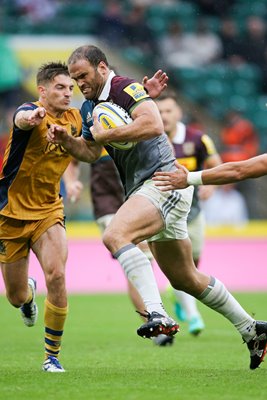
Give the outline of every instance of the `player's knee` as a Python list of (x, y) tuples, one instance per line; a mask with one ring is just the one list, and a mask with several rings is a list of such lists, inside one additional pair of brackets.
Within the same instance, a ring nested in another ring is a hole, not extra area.
[(27, 298), (28, 295), (27, 290), (21, 290), (17, 291), (8, 291), (6, 292), (6, 296), (10, 304), (16, 308), (18, 308), (20, 307), (26, 302)]
[(54, 288), (56, 288), (62, 285), (65, 285), (65, 273), (63, 269), (54, 269), (47, 273), (46, 276), (46, 281), (48, 290), (51, 285)]
[(104, 244), (111, 253), (114, 253), (120, 245), (120, 241), (121, 241), (119, 233), (113, 230), (107, 228), (104, 233), (102, 239)]

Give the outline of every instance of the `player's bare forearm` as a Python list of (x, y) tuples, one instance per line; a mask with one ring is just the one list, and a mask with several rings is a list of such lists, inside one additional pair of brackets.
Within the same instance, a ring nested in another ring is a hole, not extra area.
[(92, 141), (87, 141), (85, 140), (81, 137), (77, 137), (75, 138), (69, 135), (68, 136), (62, 145), (68, 152), (70, 154), (75, 158), (81, 161), (89, 163), (95, 162), (100, 156), (101, 152), (102, 146)]
[(164, 130), (161, 118), (157, 107), (153, 101), (146, 101), (143, 102), (135, 108), (131, 116), (134, 120), (131, 123), (111, 129), (105, 130), (98, 121), (96, 116), (94, 113), (94, 123), (92, 128), (90, 128), (92, 134), (97, 143), (108, 144), (109, 142), (132, 141), (137, 141), (147, 140), (154, 137), (159, 136), (163, 133)]
[(191, 184), (194, 185), (220, 185), (238, 182), (247, 179), (256, 178), (267, 175), (267, 153), (241, 162), (231, 162), (222, 164), (210, 169), (206, 169), (202, 171), (192, 172), (189, 173), (184, 167), (176, 163), (177, 169), (176, 171), (168, 172), (156, 172), (152, 178), (157, 186), (163, 191), (179, 189), (184, 188)]
[(87, 141), (82, 138), (84, 137), (74, 137), (68, 134), (68, 133), (64, 127), (56, 125), (51, 125), (48, 131), (47, 136), (47, 140), (52, 143), (62, 145), (65, 149), (65, 150), (75, 158), (81, 161), (91, 163), (97, 160), (101, 154), (102, 146), (92, 141)]
[(202, 178), (203, 184), (213, 184), (218, 185), (237, 182), (247, 179), (252, 178), (256, 178), (267, 174), (267, 154), (264, 154), (244, 161), (238, 162), (231, 162), (223, 164), (211, 169), (208, 169), (202, 172)]

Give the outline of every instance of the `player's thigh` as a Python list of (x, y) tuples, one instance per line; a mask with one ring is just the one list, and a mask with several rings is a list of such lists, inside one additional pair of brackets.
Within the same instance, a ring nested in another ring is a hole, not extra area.
[(130, 238), (132, 241), (139, 242), (155, 234), (160, 230), (164, 228), (164, 221), (159, 211), (152, 202), (143, 196), (137, 194), (132, 196), (121, 206), (108, 226), (106, 231)]
[(8, 292), (15, 292), (23, 290), (27, 290), (28, 266), (29, 254), (29, 240), (31, 233), (29, 226), (31, 224), (26, 221), (18, 220), (2, 216), (0, 216), (0, 230), (1, 234), (0, 245), (0, 263), (3, 277), (7, 291)]
[(64, 228), (61, 223), (58, 222), (53, 225), (49, 227), (46, 231), (42, 233), (40, 237), (33, 243), (32, 248), (45, 274), (45, 275), (50, 274), (54, 272), (58, 272), (60, 274), (64, 273), (68, 253), (66, 233)]
[(0, 242), (0, 263), (7, 264), (15, 263), (16, 261), (21, 260), (28, 257), (29, 251), (29, 243), (33, 228), (31, 222), (29, 221), (18, 220), (0, 215), (0, 235), (1, 233)]
[(27, 291), (28, 281), (28, 272), (29, 258), (28, 256), (14, 262), (8, 263), (0, 262), (2, 273), (3, 278), (5, 285), (7, 293), (14, 293), (22, 291)]

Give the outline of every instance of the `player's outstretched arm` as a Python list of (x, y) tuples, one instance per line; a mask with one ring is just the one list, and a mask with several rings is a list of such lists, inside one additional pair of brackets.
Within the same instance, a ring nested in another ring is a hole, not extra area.
[(149, 95), (152, 99), (156, 98), (165, 90), (167, 86), (168, 80), (169, 79), (166, 73), (161, 70), (158, 70), (153, 76), (152, 78), (148, 78), (147, 76), (144, 77), (142, 83), (144, 86)]
[(267, 154), (263, 154), (243, 161), (237, 162), (231, 162), (222, 164), (214, 168), (203, 171), (202, 172), (201, 176), (203, 184), (214, 184), (218, 185), (223, 184), (238, 182), (246, 179), (253, 178), (257, 178), (263, 176), (267, 174)]
[(267, 154), (263, 154), (244, 161), (236, 162), (231, 162), (222, 164), (213, 168), (195, 172), (188, 172), (186, 168), (176, 163), (177, 169), (176, 171), (168, 172), (155, 172), (153, 179), (156, 186), (160, 187), (160, 189), (164, 191), (188, 187), (188, 185), (219, 185), (238, 182), (250, 178), (256, 178), (267, 175)]
[(47, 135), (47, 139), (49, 142), (63, 146), (67, 151), (70, 154), (75, 158), (81, 161), (91, 163), (95, 161), (100, 157), (102, 146), (92, 141), (88, 141), (84, 139), (80, 136), (78, 137), (74, 137), (68, 134), (67, 130), (64, 127), (56, 125), (51, 125), (48, 131)]
[(23, 130), (29, 130), (36, 126), (40, 125), (41, 121), (42, 122), (46, 115), (46, 111), (44, 107), (39, 107), (33, 110), (23, 110), (18, 112), (15, 117), (15, 125), (19, 128)]

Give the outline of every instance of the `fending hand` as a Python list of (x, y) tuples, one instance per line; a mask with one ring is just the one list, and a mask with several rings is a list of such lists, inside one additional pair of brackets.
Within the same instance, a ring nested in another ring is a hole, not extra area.
[(63, 144), (67, 136), (68, 138), (68, 134), (66, 129), (61, 126), (56, 125), (52, 124), (54, 125), (48, 125), (47, 138), (48, 141), (55, 144)]
[[(46, 115), (46, 109), (43, 107), (38, 107), (31, 112), (25, 120), (28, 122), (29, 126), (36, 126), (40, 124)], [(26, 112), (25, 114), (27, 114)]]
[(96, 143), (102, 144), (106, 143), (106, 140), (104, 139), (108, 138), (108, 130), (103, 128), (103, 127), (99, 121), (96, 113), (93, 113), (93, 125), (90, 129), (92, 135)]
[(157, 187), (162, 191), (167, 191), (171, 190), (182, 189), (188, 187), (187, 178), (188, 170), (177, 162), (175, 162), (175, 165), (177, 169), (173, 171), (161, 171), (155, 172), (153, 177), (152, 178), (152, 179)]
[(154, 74), (152, 78), (148, 78), (147, 76), (144, 77), (142, 83), (147, 91), (150, 97), (152, 98), (156, 98), (166, 89), (168, 81), (169, 78), (168, 78), (167, 74), (160, 69)]

